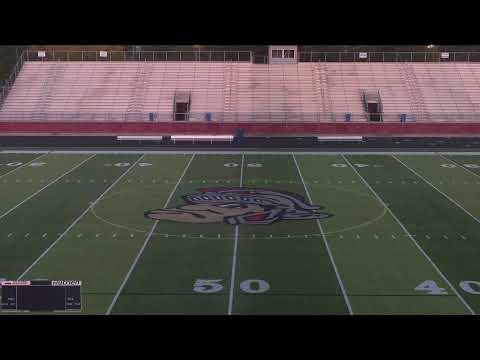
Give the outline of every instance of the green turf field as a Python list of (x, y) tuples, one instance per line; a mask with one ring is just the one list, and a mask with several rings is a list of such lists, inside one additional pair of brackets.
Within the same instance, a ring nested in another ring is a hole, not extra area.
[(0, 279), (82, 280), (82, 314), (480, 314), (480, 154), (366, 154), (150, 153), (0, 152)]

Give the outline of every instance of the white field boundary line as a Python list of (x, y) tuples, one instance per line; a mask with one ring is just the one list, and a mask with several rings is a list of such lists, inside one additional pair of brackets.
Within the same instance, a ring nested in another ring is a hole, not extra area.
[[(193, 154), (202, 155), (206, 155), (210, 154), (215, 155), (238, 154), (267, 155), (290, 155), (293, 153), (297, 155), (311, 155), (326, 156), (349, 155), (422, 155), (435, 155), (439, 153), (435, 151), (426, 151), (422, 152), (416, 151), (334, 151), (294, 151), (290, 150), (272, 151), (237, 150), (204, 151), (200, 150), (187, 150), (183, 151), (175, 150), (115, 150), (43, 150), (4, 150), (0, 152), (7, 154), (16, 153), (20, 154), (31, 153), (46, 153), (48, 152), (58, 154), (140, 154), (171, 155), (189, 155)], [(480, 155), (477, 150), (472, 152), (441, 152), (447, 155)]]
[[(233, 309), (234, 290), (235, 286), (235, 277), (236, 273), (237, 255), (238, 244), (239, 232), (239, 225), (236, 225), (235, 228), (234, 245), (232, 261), (231, 277), (230, 284), (229, 300), (228, 307), (228, 315), (232, 315)], [(244, 154), (242, 154), (241, 166), (240, 179), (240, 187), (243, 187), (243, 174), (244, 158)]]
[(46, 154), (51, 152), (51, 150), (44, 150), (38, 149), (40, 150), (1, 150), (0, 153), (5, 154), (30, 154), (35, 153), (42, 154)]
[(0, 179), (22, 168), (27, 166), (35, 161), (36, 161), (41, 158), (48, 154), (48, 152), (46, 152), (39, 156), (20, 166), (19, 166), (4, 174), (0, 175)]
[[(337, 280), (341, 289), (344, 299), (350, 315), (353, 315), (353, 311), (347, 294), (341, 277), (338, 270), (334, 259), (329, 245), (323, 230), (323, 228), (318, 218), (316, 222), (322, 236), (323, 241), (329, 256), (331, 263), (336, 275)], [(300, 177), (310, 204), (313, 204), (309, 191), (304, 180), (298, 163), (294, 154), (291, 154), (295, 163), (298, 173)]]
[(434, 185), (428, 180), (406, 164), (396, 157), (397, 156), (391, 155), (395, 159), (414, 174), (441, 194), (462, 210), (478, 223), (480, 224), (480, 220), (471, 213), (455, 200), (438, 188)]
[(82, 161), (66, 172), (47, 184), (47, 185), (41, 188), (26, 198), (18, 204), (1, 215), (0, 214), (0, 219), (4, 218), (6, 216), (13, 211), (37, 195), (44, 190), (57, 182), (64, 177), (69, 174), (89, 160), (93, 158), (95, 154), (91, 156)]
[(375, 196), (378, 200), (382, 206), (386, 208), (390, 214), (400, 226), (405, 233), (411, 240), (420, 252), (428, 261), (453, 292), (460, 300), (471, 314), (475, 316), (475, 313), (471, 307), (451, 283), (445, 275), (441, 271), (439, 268), (424, 250), (410, 233), (404, 225), (393, 212), (385, 203), (382, 199), (374, 190), (358, 171), (350, 162), (344, 155), (343, 157), (345, 162), (350, 165), (350, 166), (357, 175), (367, 187)]
[(104, 196), (107, 193), (128, 173), (133, 169), (138, 162), (144, 157), (141, 156), (122, 174), (93, 202), (81, 213), (79, 217), (77, 217), (59, 237), (38, 257), (18, 278), (18, 280), (22, 279), (50, 250), (80, 221)]
[(477, 177), (480, 177), (480, 175), (476, 173), (472, 170), (466, 167), (460, 163), (455, 160), (451, 159), (448, 158), (441, 153), (438, 153), (439, 156), (444, 159), (448, 161), (453, 164), (458, 166), (464, 170)]
[[(153, 225), (144, 242), (125, 277), (117, 291), (111, 303), (106, 312), (106, 315), (110, 315), (118, 299), (124, 288), (143, 253), (151, 238), (160, 220), (156, 220)], [(170, 202), (177, 189), (183, 178), (190, 166), (196, 154), (194, 153), (185, 167), (183, 172), (172, 190), (163, 207), (166, 208)]]

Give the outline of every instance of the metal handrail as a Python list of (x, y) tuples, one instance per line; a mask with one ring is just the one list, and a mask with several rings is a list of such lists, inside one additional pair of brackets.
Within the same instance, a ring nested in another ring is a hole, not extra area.
[[(100, 50), (84, 51), (77, 51), (46, 49), (44, 58), (38, 57), (38, 50), (27, 49), (22, 51), (21, 57), (28, 61), (159, 61), (230, 62), (268, 63), (268, 56), (256, 55), (251, 51), (194, 50), (176, 51), (171, 50), (159, 51), (106, 51), (107, 58), (100, 57)], [(422, 51), (405, 51), (363, 52), (359, 51), (353, 52), (303, 51), (298, 53), (298, 62), (480, 62), (480, 52), (444, 52)], [(442, 54), (448, 54), (448, 58), (442, 58)], [(365, 54), (365, 59), (360, 55)]]
[(105, 59), (100, 56), (101, 50), (86, 51), (52, 50), (45, 50), (45, 57), (39, 57), (38, 52), (44, 50), (34, 50), (28, 49), (24, 51), (28, 61), (194, 61), (217, 62), (228, 62), (232, 61), (239, 62), (253, 62), (253, 51), (204, 51), (200, 50), (192, 51), (119, 51), (105, 51), (106, 55)]
[[(304, 51), (298, 53), (298, 58), (300, 62), (480, 62), (480, 52), (447, 52), (417, 51), (367, 52), (358, 51), (354, 52), (334, 52)], [(448, 58), (443, 58), (441, 54), (448, 54)], [(360, 57), (360, 54), (366, 54), (365, 58)]]

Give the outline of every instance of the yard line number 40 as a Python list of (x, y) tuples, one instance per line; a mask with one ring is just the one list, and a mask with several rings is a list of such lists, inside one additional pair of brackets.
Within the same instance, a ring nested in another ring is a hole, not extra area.
[[(414, 289), (417, 291), (424, 291), (432, 295), (447, 295), (448, 293), (446, 289), (439, 287), (435, 281), (431, 280), (426, 280), (420, 284)], [(480, 282), (476, 281), (462, 281), (459, 285), (462, 290), (470, 294), (476, 295), (480, 295)]]
[[(223, 279), (197, 279), (193, 286), (193, 291), (197, 293), (205, 294), (209, 294), (216, 293), (221, 291), (225, 288), (222, 283)], [(249, 279), (240, 283), (240, 290), (246, 293), (251, 294), (258, 294), (267, 292), (270, 288), (269, 283), (264, 280), (258, 279)]]

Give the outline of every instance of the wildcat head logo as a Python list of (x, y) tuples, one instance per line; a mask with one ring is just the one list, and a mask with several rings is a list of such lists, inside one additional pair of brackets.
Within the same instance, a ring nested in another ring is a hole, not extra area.
[(261, 224), (269, 224), (281, 220), (298, 220), (321, 219), (327, 218), (334, 215), (325, 212), (317, 211), (323, 207), (307, 204), (304, 198), (297, 194), (289, 192), (266, 189), (228, 188), (202, 188), (196, 193), (182, 196), (185, 204), (169, 208), (152, 210), (145, 212), (147, 218), (155, 220), (167, 220), (192, 223), (224, 223), (233, 225), (246, 224), (256, 225)]

